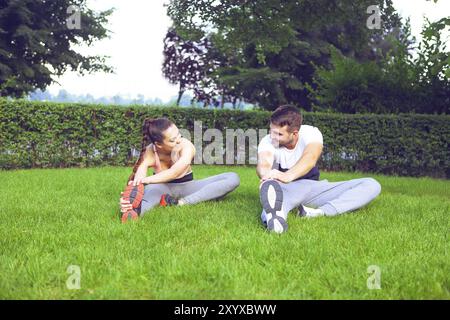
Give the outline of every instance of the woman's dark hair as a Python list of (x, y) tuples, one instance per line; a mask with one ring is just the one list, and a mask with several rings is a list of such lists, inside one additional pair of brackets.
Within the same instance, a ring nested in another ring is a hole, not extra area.
[(141, 150), (139, 157), (133, 168), (132, 173), (127, 181), (132, 181), (139, 166), (142, 162), (147, 146), (151, 143), (155, 144), (157, 142), (161, 143), (164, 139), (163, 132), (171, 126), (173, 122), (166, 118), (158, 118), (154, 119), (150, 118), (146, 118), (143, 124), (142, 135), (143, 135), (142, 139)]

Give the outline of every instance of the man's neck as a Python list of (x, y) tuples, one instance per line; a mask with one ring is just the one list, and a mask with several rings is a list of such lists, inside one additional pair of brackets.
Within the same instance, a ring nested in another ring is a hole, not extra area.
[(297, 135), (290, 144), (285, 145), (285, 149), (286, 148), (290, 150), (294, 149), (297, 144), (299, 137), (298, 135)]

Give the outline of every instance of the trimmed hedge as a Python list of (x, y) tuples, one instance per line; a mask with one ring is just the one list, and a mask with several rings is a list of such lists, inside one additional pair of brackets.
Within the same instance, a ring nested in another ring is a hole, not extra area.
[[(186, 128), (192, 132), (195, 121), (202, 121), (203, 129), (212, 128), (223, 130), (227, 128), (256, 129), (267, 129), (270, 112), (263, 111), (247, 111), (206, 109), (132, 106), (128, 107), (74, 104), (64, 104), (0, 99), (0, 168), (5, 169), (47, 167), (59, 167), (113, 165), (131, 165), (136, 159), (136, 150), (140, 151), (141, 129), (144, 118), (166, 116), (175, 122), (179, 128)], [(448, 142), (450, 138), (450, 115), (417, 115), (413, 114), (391, 115), (377, 115), (369, 114), (357, 115), (322, 113), (304, 113), (304, 123), (316, 126), (322, 131), (324, 138), (324, 151), (320, 165), (322, 169), (372, 172), (376, 173), (450, 178), (450, 158)]]

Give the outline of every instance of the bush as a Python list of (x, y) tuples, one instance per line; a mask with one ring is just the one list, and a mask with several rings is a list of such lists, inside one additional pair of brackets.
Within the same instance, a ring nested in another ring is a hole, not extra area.
[(309, 86), (310, 98), (315, 101), (313, 110), (325, 110), (346, 113), (407, 113), (411, 112), (429, 114), (450, 114), (450, 52), (446, 50), (445, 41), (442, 40), (442, 30), (450, 27), (450, 18), (445, 18), (433, 23), (428, 21), (422, 32), (423, 38), (420, 44), (417, 57), (413, 57), (405, 43), (393, 40), (391, 50), (379, 61), (359, 62), (343, 55), (336, 49), (331, 50), (331, 70), (327, 67), (317, 67), (314, 79), (316, 85), (315, 89)]
[(318, 68), (315, 80), (317, 84), (317, 90), (311, 90), (311, 96), (318, 102), (313, 109), (320, 110), (327, 110), (345, 113), (375, 113), (379, 114), (415, 112), (419, 113), (447, 112), (441, 108), (434, 108), (436, 105), (429, 104), (431, 97), (426, 95), (427, 86), (418, 87), (416, 76), (413, 69), (402, 61), (394, 61), (381, 67), (374, 61), (361, 63), (333, 52), (332, 57), (333, 69)]
[[(0, 169), (29, 168), (69, 167), (76, 166), (80, 167), (106, 165), (130, 165), (136, 160), (136, 151), (140, 151), (141, 129), (144, 118), (166, 116), (175, 122), (179, 128), (184, 128), (193, 131), (194, 121), (202, 121), (203, 129), (212, 128), (223, 130), (228, 128), (255, 129), (267, 129), (270, 112), (264, 111), (213, 110), (209, 109), (130, 106), (126, 107), (20, 101), (0, 99)], [(324, 136), (324, 151), (320, 164), (321, 168), (332, 170), (354, 170), (379, 173), (418, 176), (450, 177), (449, 165), (450, 115), (417, 115), (409, 114), (395, 115), (304, 113), (304, 123), (316, 126), (321, 130)]]

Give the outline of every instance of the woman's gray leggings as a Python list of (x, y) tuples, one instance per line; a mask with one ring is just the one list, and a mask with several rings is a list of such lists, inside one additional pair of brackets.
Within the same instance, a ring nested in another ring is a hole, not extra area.
[[(280, 182), (281, 189), (283, 190), (283, 201), (282, 210), (286, 220), (288, 212), (301, 204), (308, 207), (320, 208), (324, 212), (326, 216), (333, 216), (360, 208), (366, 205), (378, 196), (381, 191), (381, 186), (374, 178), (361, 178), (346, 181), (336, 182), (328, 182), (328, 180), (314, 181), (316, 180), (298, 180), (286, 184)], [(266, 221), (266, 215), (263, 209), (261, 216), (262, 222)]]
[(229, 172), (202, 179), (179, 183), (171, 183), (149, 184), (145, 186), (145, 191), (141, 206), (141, 215), (145, 214), (145, 212), (158, 205), (163, 194), (168, 194), (178, 199), (183, 199), (186, 204), (194, 204), (199, 202), (221, 198), (238, 187), (240, 183), (239, 176), (233, 172)]

